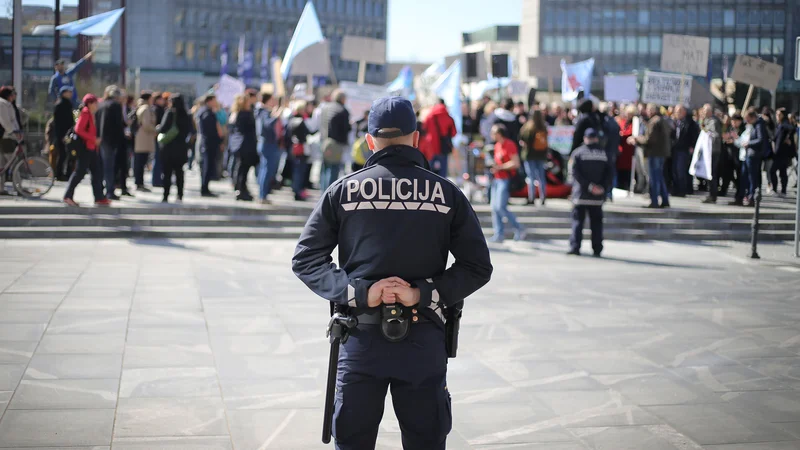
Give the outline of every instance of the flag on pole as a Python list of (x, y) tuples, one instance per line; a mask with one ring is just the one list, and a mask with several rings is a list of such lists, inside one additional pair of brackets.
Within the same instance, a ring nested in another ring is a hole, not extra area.
[(446, 67), (440, 62), (431, 64), (422, 74), (421, 77), (438, 77), (445, 72)]
[(124, 12), (125, 8), (120, 8), (115, 10), (110, 11), (85, 18), (75, 21), (63, 24), (57, 27), (56, 30), (63, 31), (70, 36), (75, 36), (79, 34), (86, 36), (104, 36), (108, 35), (119, 19)]
[(401, 70), (397, 78), (387, 86), (387, 92), (396, 92), (405, 97), (413, 101), (415, 97), (413, 87), (413, 72), (410, 66), (404, 66)]
[(722, 62), (722, 72), (723, 82), (727, 82), (728, 78), (729, 63), (727, 55), (723, 55)]
[(577, 99), (579, 92), (584, 92), (584, 98), (589, 97), (590, 93), (592, 77), (595, 61), (593, 57), (587, 60), (570, 64), (567, 64), (565, 60), (561, 60), (562, 78), (562, 101), (573, 101)]
[(221, 44), (220, 49), (220, 61), (221, 65), (220, 74), (223, 75), (227, 74), (228, 70), (229, 53), (227, 41)]
[(244, 77), (245, 65), (244, 66), (245, 58), (245, 49), (246, 39), (244, 35), (241, 35), (238, 46), (237, 57), (237, 64), (238, 62), (237, 71), (237, 75), (240, 79)]
[(282, 62), (281, 75), (284, 80), (288, 79), (291, 69), (291, 65), (294, 58), (301, 52), (309, 46), (324, 40), (324, 38), (316, 12), (312, 2), (308, 0), (301, 15)]
[(441, 76), (432, 87), (432, 91), (440, 98), (444, 100), (448, 112), (455, 122), (456, 128), (459, 135), (462, 133), (462, 125), (463, 119), (461, 103), (462, 99), (461, 86), (461, 62), (457, 59)]
[(270, 58), (269, 49), (269, 39), (264, 39), (262, 46), (261, 53), (261, 57), (260, 78), (262, 83), (266, 83), (269, 79)]

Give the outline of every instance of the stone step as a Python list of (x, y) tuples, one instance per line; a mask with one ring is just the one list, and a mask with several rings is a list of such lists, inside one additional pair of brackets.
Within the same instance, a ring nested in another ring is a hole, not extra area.
[[(0, 227), (179, 227), (183, 228), (194, 227), (298, 227), (302, 228), (306, 223), (307, 215), (288, 215), (262, 212), (258, 215), (217, 215), (213, 214), (193, 215), (96, 214), (86, 215), (61, 215), (57, 214), (39, 215), (0, 215)], [(707, 218), (691, 219), (677, 219), (665, 217), (637, 217), (613, 215), (605, 218), (606, 227), (612, 228), (641, 229), (705, 229), (710, 230), (749, 229), (752, 219), (711, 219)], [(570, 221), (568, 216), (556, 217), (543, 217), (534, 215), (517, 217), (521, 224), (533, 229), (552, 227), (559, 224), (569, 228)], [(778, 219), (761, 219), (761, 229), (782, 230), (794, 230), (794, 220)], [(491, 226), (491, 217), (487, 213), (479, 215), (482, 225)]]
[[(302, 231), (301, 227), (190, 227), (122, 226), (118, 227), (88, 226), (74, 227), (0, 227), (0, 238), (50, 239), (101, 238), (168, 238), (179, 239), (202, 238), (274, 238), (297, 239)], [(607, 227), (604, 233), (607, 240), (660, 240), (685, 241), (706, 240), (711, 241), (728, 240), (745, 241), (750, 239), (750, 231), (745, 229), (727, 230), (712, 230), (680, 229), (669, 230), (653, 229), (635, 229), (612, 227)], [(568, 239), (571, 230), (567, 227), (533, 229), (528, 235), (527, 240), (561, 240)], [(793, 239), (794, 231), (764, 230), (760, 234), (760, 239), (764, 241), (788, 240)], [(488, 236), (492, 234), (491, 228), (486, 227), (482, 230)], [(587, 228), (583, 235), (588, 238), (591, 233)]]

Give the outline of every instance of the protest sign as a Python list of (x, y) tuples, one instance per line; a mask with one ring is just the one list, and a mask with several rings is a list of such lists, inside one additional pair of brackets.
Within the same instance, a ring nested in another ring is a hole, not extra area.
[(351, 118), (362, 118), (365, 112), (369, 111), (373, 102), (379, 98), (386, 96), (386, 90), (385, 86), (362, 84), (360, 85), (354, 82), (342, 81), (338, 87), (345, 93), (346, 99), (345, 106), (348, 110)]
[(737, 81), (770, 90), (776, 90), (779, 82), (782, 76), (783, 69), (781, 65), (765, 61), (759, 58), (745, 55), (737, 55), (730, 78)]
[[(646, 103), (652, 103), (664, 106), (673, 106), (681, 103), (688, 106), (689, 102), (688, 96), (691, 94), (692, 78), (679, 75), (646, 71), (644, 78), (641, 100)], [(680, 86), (683, 81), (683, 87)]]
[(637, 84), (637, 75), (608, 75), (604, 77), (604, 87), (605, 93), (604, 97), (606, 101), (625, 102), (634, 102), (639, 100), (639, 94)]
[(311, 45), (307, 47), (294, 58), (290, 71), (291, 75), (305, 76), (328, 75), (331, 73), (329, 44), (329, 41), (325, 40)]
[(563, 155), (569, 155), (572, 149), (573, 137), (575, 130), (575, 126), (552, 126), (548, 128), (548, 146), (552, 149)]
[(711, 169), (712, 159), (712, 140), (711, 136), (702, 130), (695, 145), (692, 159), (689, 170), (689, 174), (695, 177), (710, 180), (712, 179)]
[(386, 41), (377, 39), (355, 36), (346, 36), (343, 37), (341, 48), (341, 59), (352, 61), (364, 61), (368, 63), (379, 64), (385, 64), (386, 60)]
[(710, 41), (709, 37), (703, 37), (669, 34), (664, 34), (662, 41), (661, 69), (664, 71), (702, 76), (707, 76)]
[(222, 75), (218, 84), (215, 90), (215, 93), (218, 101), (222, 106), (227, 107), (233, 106), (236, 95), (244, 93), (246, 88), (245, 84), (238, 79), (228, 75)]
[(561, 61), (564, 60), (567, 64), (572, 62), (572, 56), (546, 55), (540, 55), (542, 56), (528, 58), (529, 68), (529, 77), (553, 78), (557, 78), (561, 76)]

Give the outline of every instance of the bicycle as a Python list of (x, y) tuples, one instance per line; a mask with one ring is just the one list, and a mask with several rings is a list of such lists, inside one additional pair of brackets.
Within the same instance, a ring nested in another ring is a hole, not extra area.
[(50, 191), (54, 184), (54, 171), (47, 160), (40, 156), (26, 156), (24, 148), (23, 141), (19, 141), (16, 149), (6, 165), (0, 168), (0, 173), (4, 173), (11, 169), (12, 181), (14, 188), (19, 195), (25, 198), (41, 198)]

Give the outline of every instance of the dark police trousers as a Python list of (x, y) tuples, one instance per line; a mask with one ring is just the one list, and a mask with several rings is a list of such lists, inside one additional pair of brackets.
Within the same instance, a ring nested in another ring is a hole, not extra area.
[(394, 411), (400, 425), (403, 447), (407, 450), (445, 450), (446, 437), (452, 427), (451, 402), (446, 382), (447, 357), (444, 331), (435, 322), (412, 324), (410, 334), (403, 342), (391, 343), (381, 336), (378, 325), (362, 325), (352, 330), (349, 339), (341, 347), (338, 368), (333, 427), (337, 450), (365, 450), (374, 449), (383, 413), (387, 389), (391, 389)]
[(209, 183), (214, 178), (217, 168), (217, 161), (219, 157), (219, 153), (218, 149), (207, 149), (203, 154), (201, 180), (201, 193), (209, 193)]
[(603, 215), (602, 206), (575, 205), (572, 214), (572, 233), (570, 239), (570, 249), (579, 251), (581, 246), (583, 235), (584, 223), (588, 213), (590, 222), (592, 245), (593, 253), (601, 253), (603, 249)]

